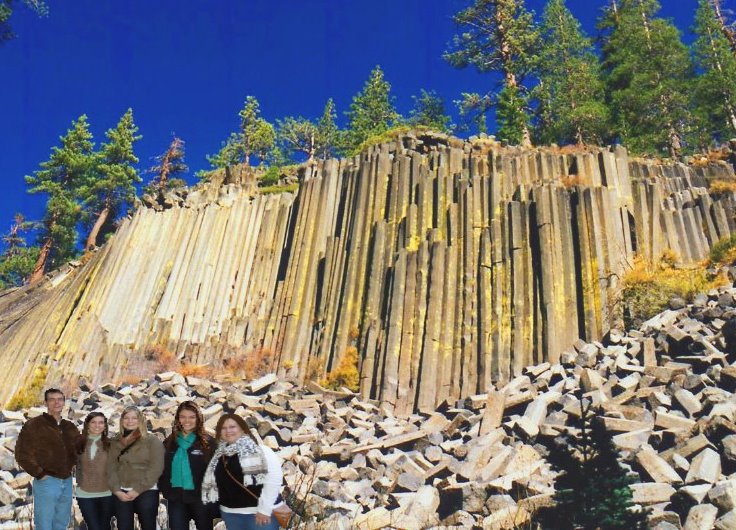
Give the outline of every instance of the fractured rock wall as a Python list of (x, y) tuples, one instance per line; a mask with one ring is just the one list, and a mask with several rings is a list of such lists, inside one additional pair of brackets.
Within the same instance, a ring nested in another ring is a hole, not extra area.
[(49, 383), (74, 374), (99, 382), (134, 372), (145, 352), (156, 346), (166, 347), (187, 362), (217, 364), (229, 357), (262, 348), (274, 351), (280, 372), (300, 378), (332, 370), (351, 345), (360, 351), (361, 393), (393, 405), (399, 414), (414, 409), (433, 409), (440, 401), (485, 391), (494, 380), (506, 380), (529, 364), (555, 359), (578, 338), (600, 339), (618, 317), (615, 305), (619, 279), (637, 252), (653, 260), (669, 247), (687, 264), (704, 258), (713, 243), (735, 231), (733, 196), (709, 196), (708, 180), (735, 178), (729, 166), (715, 164), (700, 168), (629, 159), (624, 149), (600, 149), (565, 154), (559, 150), (504, 147), (488, 139), (469, 142), (437, 135), (406, 136), (371, 148), (355, 158), (322, 162), (303, 168), (297, 194), (253, 195), (252, 185), (215, 183), (192, 190), (182, 204), (161, 211), (141, 206), (108, 243), (80, 267), (60, 273), (38, 286), (0, 294), (0, 401), (6, 401), (27, 382), (35, 365), (49, 366)]

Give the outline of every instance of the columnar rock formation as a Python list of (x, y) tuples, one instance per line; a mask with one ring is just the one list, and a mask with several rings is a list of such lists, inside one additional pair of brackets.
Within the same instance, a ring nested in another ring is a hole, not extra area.
[(299, 192), (259, 195), (241, 179), (217, 180), (191, 190), (185, 200), (164, 210), (141, 206), (121, 226), (112, 240), (77, 268), (58, 273), (41, 286), (0, 293), (0, 403), (27, 383), (34, 366), (47, 365), (49, 382), (80, 374), (96, 382), (124, 376), (151, 347), (165, 347), (191, 363), (215, 363), (262, 348), (273, 352), (279, 373), (300, 377), (320, 375), (334, 368), (350, 346), (358, 348), (362, 394), (386, 402), (397, 412), (433, 409), (440, 401), (485, 391), (493, 380), (506, 380), (527, 365), (555, 360), (578, 337), (589, 340), (602, 337), (618, 316), (615, 303), (619, 279), (637, 253), (654, 260), (669, 247), (686, 263), (704, 258), (713, 243), (735, 231), (733, 195), (712, 196), (707, 193), (709, 179), (734, 179), (731, 167), (717, 163), (700, 168), (630, 159), (624, 149), (593, 149), (583, 152), (505, 147), (487, 138), (466, 142), (441, 135), (407, 135), (370, 148), (355, 158), (322, 162), (301, 168)]

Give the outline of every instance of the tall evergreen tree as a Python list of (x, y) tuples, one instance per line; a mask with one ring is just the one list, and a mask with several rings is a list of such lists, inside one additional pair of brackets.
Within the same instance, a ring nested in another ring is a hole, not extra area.
[(446, 114), (444, 100), (433, 90), (427, 91), (422, 89), (419, 96), (412, 96), (414, 102), (414, 106), (410, 113), (407, 123), (413, 126), (424, 126), (440, 132), (448, 132), (452, 129), (451, 118)]
[(86, 116), (82, 115), (74, 121), (64, 137), (60, 137), (61, 147), (53, 147), (50, 159), (40, 164), (41, 168), (33, 174), (25, 177), (30, 193), (44, 193), (48, 195), (45, 214), (39, 231), (39, 255), (29, 280), (33, 284), (42, 279), (47, 268), (60, 265), (74, 256), (77, 237), (77, 224), (80, 219), (81, 209), (76, 200), (78, 192), (93, 171), (95, 163), (93, 150), (94, 146)]
[[(208, 155), (207, 159), (213, 168), (220, 168), (240, 164), (250, 165), (252, 156), (258, 158), (260, 163), (264, 163), (276, 145), (276, 131), (273, 125), (260, 116), (260, 104), (254, 96), (247, 96), (243, 107), (238, 114), (240, 121), (240, 130), (236, 133), (232, 133), (222, 144), (220, 151), (214, 155)], [(197, 173), (201, 178), (207, 172)]]
[(692, 117), (689, 108), (688, 93), (692, 85), (693, 71), (688, 50), (681, 40), (679, 32), (671, 21), (655, 17), (661, 8), (657, 0), (621, 0), (614, 3), (604, 16), (601, 27), (607, 30), (603, 45), (603, 61), (607, 93), (616, 131), (623, 143), (636, 153), (667, 153), (674, 158), (679, 155), (683, 140), (691, 133)]
[(171, 189), (183, 186), (186, 182), (180, 177), (188, 171), (188, 167), (185, 162), (185, 142), (175, 135), (166, 151), (166, 152), (155, 157), (155, 165), (146, 171), (154, 176), (144, 189), (145, 192), (161, 201), (166, 192)]
[(294, 158), (300, 154), (306, 156), (306, 161), (311, 163), (320, 147), (319, 142), (320, 141), (318, 125), (308, 119), (301, 117), (287, 117), (282, 120), (277, 120), (277, 136), (278, 142), (288, 156)]
[(9, 232), (1, 238), (6, 247), (0, 257), (0, 289), (19, 286), (26, 282), (32, 273), (39, 254), (39, 246), (27, 246), (25, 233), (35, 228), (35, 223), (27, 221), (22, 214), (17, 213)]
[(731, 50), (736, 54), (736, 31), (733, 22), (729, 22), (726, 18), (726, 15), (721, 4), (721, 0), (708, 0), (713, 9), (717, 19), (720, 31), (729, 43)]
[(540, 83), (533, 91), (539, 102), (538, 111), (538, 135), (542, 143), (599, 143), (606, 132), (608, 119), (608, 110), (604, 100), (604, 89), (597, 57), (593, 52), (592, 43), (582, 32), (579, 22), (567, 8), (565, 0), (549, 0), (544, 10), (541, 28), (542, 41), (537, 66), (537, 73)]
[(729, 139), (736, 131), (736, 58), (731, 49), (728, 41), (721, 31), (720, 23), (711, 0), (700, 0), (696, 13), (694, 31), (697, 37), (693, 45), (697, 68), (703, 73), (697, 78), (696, 90), (697, 112), (707, 125), (708, 130), (720, 140)]
[[(539, 34), (533, 20), (533, 14), (526, 9), (523, 0), (475, 0), (474, 4), (454, 15), (454, 20), (461, 32), (454, 37), (452, 47), (444, 55), (445, 59), (456, 68), (474, 67), (480, 72), (500, 72), (503, 76), (503, 85), (499, 97), (499, 112), (497, 116), (500, 137), (505, 140), (526, 145), (532, 144), (529, 126), (530, 118), (526, 92), (523, 84), (524, 77), (529, 74), (535, 61), (535, 54), (539, 41)], [(461, 114), (485, 113), (490, 107), (488, 103), (494, 99), (491, 94), (482, 95), (475, 93), (465, 94), (461, 106)]]
[(362, 90), (354, 96), (347, 115), (348, 119), (348, 129), (346, 133), (346, 142), (349, 153), (354, 154), (356, 149), (368, 138), (382, 133), (397, 123), (400, 117), (393, 104), (393, 98), (390, 94), (391, 86), (384, 78), (384, 74), (380, 66), (376, 66), (372, 71)]
[(336, 107), (331, 97), (326, 103), (321, 117), (318, 122), (317, 126), (319, 141), (318, 156), (325, 160), (337, 155), (341, 150), (341, 132), (338, 127), (336, 122), (337, 116)]
[(107, 142), (103, 143), (99, 152), (96, 156), (97, 162), (95, 170), (80, 191), (80, 195), (85, 206), (87, 220), (92, 223), (84, 249), (91, 249), (97, 244), (98, 238), (114, 228), (112, 224), (117, 214), (122, 212), (133, 200), (136, 195), (135, 184), (142, 181), (138, 171), (134, 166), (139, 160), (134, 153), (133, 144), (143, 137), (137, 134), (138, 128), (134, 123), (132, 109), (128, 109), (121, 118), (115, 128), (109, 129), (106, 133)]

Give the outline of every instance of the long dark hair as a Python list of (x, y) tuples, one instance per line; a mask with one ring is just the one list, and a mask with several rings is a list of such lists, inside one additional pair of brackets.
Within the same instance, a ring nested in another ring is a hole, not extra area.
[(165, 442), (166, 448), (173, 451), (176, 447), (176, 440), (179, 433), (184, 432), (178, 416), (183, 410), (187, 410), (196, 414), (196, 426), (194, 432), (202, 447), (205, 451), (209, 450), (207, 436), (204, 426), (204, 419), (200, 408), (194, 401), (183, 401), (178, 407), (175, 413), (171, 435), (166, 438)]
[(258, 443), (257, 439), (243, 418), (235, 414), (231, 413), (224, 413), (219, 419), (216, 426), (216, 438), (219, 442), (221, 439), (221, 435), (224, 422), (230, 419), (236, 422), (244, 432), (247, 435), (255, 442)]
[(78, 440), (76, 449), (78, 454), (84, 453), (87, 444), (89, 433), (89, 423), (94, 419), (98, 417), (102, 417), (104, 421), (104, 429), (101, 435), (101, 440), (104, 450), (108, 450), (110, 445), (108, 422), (107, 417), (102, 412), (96, 411), (97, 412), (92, 412), (87, 415), (84, 421), (82, 433)]

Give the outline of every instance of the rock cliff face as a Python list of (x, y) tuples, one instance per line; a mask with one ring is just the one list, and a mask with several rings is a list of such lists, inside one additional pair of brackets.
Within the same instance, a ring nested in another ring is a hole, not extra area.
[(491, 381), (506, 380), (527, 365), (556, 360), (578, 338), (599, 339), (619, 317), (615, 305), (619, 279), (637, 253), (654, 259), (669, 247), (687, 264), (704, 258), (713, 243), (735, 231), (733, 195), (709, 196), (708, 180), (735, 178), (729, 166), (714, 164), (701, 168), (630, 159), (624, 149), (597, 149), (566, 154), (556, 149), (529, 150), (501, 146), (491, 140), (464, 141), (435, 135), (407, 135), (374, 147), (351, 159), (326, 161), (301, 169), (299, 192), (257, 195), (247, 178), (220, 178), (190, 191), (183, 201), (164, 210), (140, 206), (107, 244), (77, 268), (61, 271), (39, 286), (0, 293), (0, 403), (26, 384), (35, 366), (47, 366), (49, 383), (80, 374), (95, 382), (123, 377), (153, 346), (166, 347), (188, 362), (217, 364), (234, 355), (245, 355), (260, 348), (272, 351), (280, 373), (302, 378), (332, 370), (351, 345), (360, 353), (361, 394), (382, 400), (398, 412), (433, 409), (440, 401), (486, 391)]

